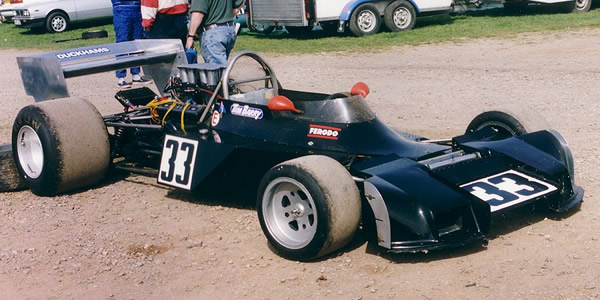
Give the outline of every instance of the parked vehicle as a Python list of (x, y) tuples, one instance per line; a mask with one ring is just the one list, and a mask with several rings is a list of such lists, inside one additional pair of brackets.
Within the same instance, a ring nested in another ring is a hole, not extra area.
[(44, 28), (49, 32), (55, 33), (58, 32), (63, 32), (70, 28), (71, 24), (75, 22), (106, 18), (112, 17), (112, 4), (110, 0), (64, 0), (60, 1), (56, 0), (31, 0), (31, 4), (28, 0), (19, 0), (22, 1), (28, 1), (27, 4), (15, 10), (14, 22), (17, 27), (26, 28)]
[(264, 25), (258, 22), (255, 22), (251, 25), (248, 18), (248, 14), (246, 5), (244, 5), (235, 17), (234, 22), (239, 23), (242, 28), (247, 27), (250, 31), (262, 33), (266, 34), (270, 33), (277, 28), (274, 27), (276, 26), (262, 26)]
[(341, 32), (349, 31), (356, 36), (370, 35), (379, 32), (383, 24), (389, 30), (394, 32), (409, 30), (413, 28), (418, 17), (430, 15), (462, 12), (468, 7), (479, 7), (485, 3), (503, 3), (507, 9), (515, 10), (515, 8), (523, 9), (530, 3), (543, 3), (557, 5), (564, 11), (583, 12), (589, 11), (592, 0), (538, 0), (534, 1), (524, 0), (289, 0), (285, 1), (277, 0), (247, 0), (249, 25), (257, 23), (263, 26), (285, 26), (287, 31), (293, 34), (302, 34), (312, 30), (313, 26), (320, 25), (326, 30)]
[[(38, 102), (21, 109), (14, 121), (12, 132), (12, 151), (0, 145), (0, 159), (5, 171), (0, 174), (0, 192), (19, 188), (22, 180), (34, 194), (48, 196), (73, 192), (99, 183), (112, 168), (156, 176), (158, 183), (200, 195), (215, 181), (224, 182), (227, 189), (250, 183), (257, 188), (256, 202), (259, 221), (265, 236), (279, 255), (294, 260), (312, 260), (336, 251), (350, 243), (361, 221), (367, 238), (390, 253), (427, 251), (485, 242), (493, 217), (533, 202), (539, 212), (546, 208), (559, 212), (577, 211), (585, 191), (575, 183), (574, 162), (570, 147), (559, 133), (551, 129), (543, 117), (521, 105), (483, 112), (472, 120), (462, 135), (434, 140), (387, 127), (367, 105), (368, 86), (360, 81), (348, 91), (329, 94), (283, 88), (269, 64), (253, 51), (240, 51), (231, 58), (228, 65), (186, 64), (184, 50), (179, 40), (137, 40), (115, 44), (97, 45), (17, 58), (25, 92)], [(160, 96), (146, 86), (117, 92), (115, 97), (126, 111), (103, 117), (89, 101), (69, 96), (66, 79), (140, 65), (157, 86), (165, 88)], [(236, 72), (239, 61), (241, 70), (254, 69), (256, 73)]]
[[(0, 22), (5, 23), (10, 23), (15, 14), (15, 9), (23, 5), (23, 0), (0, 0)], [(34, 1), (36, 0), (31, 0)]]

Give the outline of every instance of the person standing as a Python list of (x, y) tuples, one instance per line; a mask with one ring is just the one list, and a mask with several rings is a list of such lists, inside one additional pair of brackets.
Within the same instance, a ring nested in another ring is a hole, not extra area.
[[(140, 0), (112, 0), (113, 12), (113, 21), (116, 38), (116, 43), (130, 41), (143, 38), (141, 6)], [(127, 70), (124, 69), (116, 71), (116, 76), (118, 79), (117, 85), (122, 88), (126, 88), (131, 87), (131, 83), (126, 81)], [(149, 82), (149, 80), (143, 79), (140, 74), (140, 67), (135, 67), (130, 69), (130, 73), (132, 74), (132, 81), (135, 83), (144, 83)]]
[(149, 39), (179, 39), (182, 41), (182, 45), (185, 45), (185, 38), (187, 30), (188, 18), (188, 8), (189, 4), (188, 0), (141, 0), (142, 25), (147, 33)]
[(189, 49), (193, 48), (194, 38), (198, 33), (201, 33), (201, 39), (200, 44), (202, 56), (207, 63), (223, 64), (227, 64), (228, 57), (235, 44), (236, 36), (234, 20), (234, 16), (244, 3), (244, 0), (193, 0), (190, 7), (191, 16), (189, 29), (184, 48)]

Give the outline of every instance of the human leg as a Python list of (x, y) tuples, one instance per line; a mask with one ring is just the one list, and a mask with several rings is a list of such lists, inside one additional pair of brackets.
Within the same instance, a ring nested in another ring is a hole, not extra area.
[(235, 38), (232, 27), (222, 26), (224, 27), (218, 27), (207, 31), (203, 33), (201, 41), (201, 51), (205, 62), (219, 64), (227, 64), (228, 55), (233, 47), (235, 40)]
[[(125, 12), (126, 16), (125, 24), (127, 31), (126, 41), (132, 41), (138, 39), (142, 39), (143, 35), (143, 29), (141, 25), (141, 19), (142, 21), (141, 13), (141, 9), (139, 5), (128, 5), (123, 7), (123, 11)], [(130, 74), (135, 75), (140, 74), (140, 67), (134, 67), (130, 69)]]

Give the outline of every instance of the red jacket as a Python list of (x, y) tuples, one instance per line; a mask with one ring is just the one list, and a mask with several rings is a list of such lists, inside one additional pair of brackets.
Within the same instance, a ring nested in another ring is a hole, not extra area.
[(151, 27), (156, 18), (156, 14), (177, 14), (186, 13), (188, 10), (188, 0), (141, 0), (142, 24), (143, 27)]

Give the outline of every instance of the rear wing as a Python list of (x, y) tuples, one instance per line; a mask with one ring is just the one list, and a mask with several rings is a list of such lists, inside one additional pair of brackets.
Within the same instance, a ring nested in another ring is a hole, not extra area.
[(142, 66), (145, 75), (152, 78), (160, 91), (168, 82), (170, 76), (178, 73), (177, 66), (188, 63), (180, 40), (164, 39), (154, 39), (152, 40), (139, 40), (117, 43), (91, 46), (47, 53), (31, 56), (17, 58), (22, 80), (26, 93), (34, 98), (35, 102), (58, 98), (69, 97), (66, 78), (74, 77), (127, 68)]

